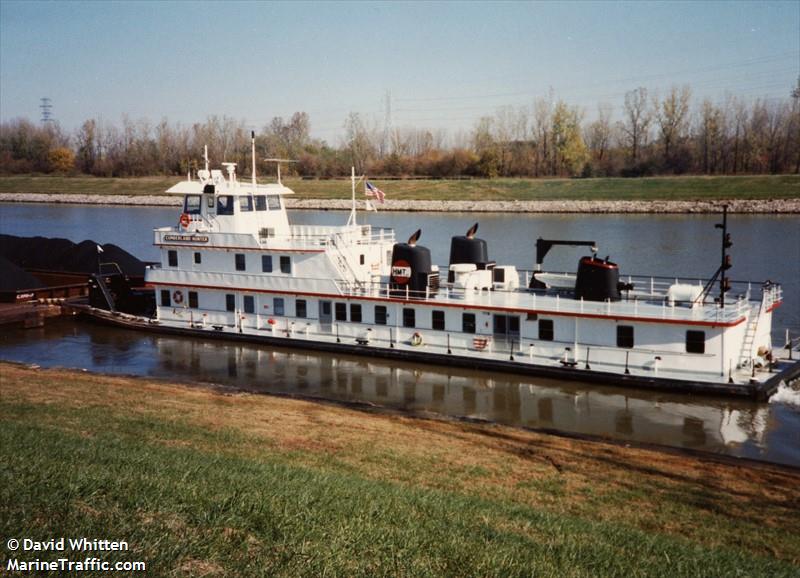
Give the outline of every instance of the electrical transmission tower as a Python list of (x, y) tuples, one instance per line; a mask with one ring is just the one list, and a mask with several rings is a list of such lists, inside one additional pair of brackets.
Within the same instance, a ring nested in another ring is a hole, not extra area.
[(52, 116), (52, 108), (51, 99), (47, 97), (40, 98), (41, 103), (39, 107), (41, 110), (41, 122), (44, 124), (50, 123), (54, 121), (54, 119)]

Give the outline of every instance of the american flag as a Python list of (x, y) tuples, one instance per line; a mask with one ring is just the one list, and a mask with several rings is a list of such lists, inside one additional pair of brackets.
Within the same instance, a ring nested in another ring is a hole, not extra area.
[(365, 194), (368, 196), (375, 197), (379, 203), (383, 204), (385, 197), (385, 193), (369, 181), (365, 181)]

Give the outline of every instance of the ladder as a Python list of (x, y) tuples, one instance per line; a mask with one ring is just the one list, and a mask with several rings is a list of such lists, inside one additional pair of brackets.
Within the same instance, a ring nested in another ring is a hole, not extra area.
[(753, 352), (753, 348), (757, 332), (757, 328), (764, 302), (763, 296), (761, 303), (757, 305), (755, 309), (751, 311), (751, 314), (748, 320), (742, 344), (738, 366), (741, 368), (748, 366), (752, 363)]

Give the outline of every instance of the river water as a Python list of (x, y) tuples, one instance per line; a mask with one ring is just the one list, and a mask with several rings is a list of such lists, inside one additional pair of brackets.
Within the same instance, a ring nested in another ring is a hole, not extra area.
[[(546, 428), (737, 455), (800, 466), (800, 387), (784, 388), (770, 404), (701, 396), (663, 394), (615, 387), (322, 354), (255, 345), (212, 342), (195, 339), (158, 336), (63, 320), (42, 329), (6, 331), (0, 339), (0, 359), (50, 366), (77, 367), (93, 371), (161, 377), (230, 385), (252, 391), (297, 393), (333, 399), (362, 401), (412, 411), (481, 418), (516, 426)], [(422, 228), (421, 244), (430, 247), (435, 263), (447, 263), (450, 235), (463, 234), (474, 221), (480, 222), (479, 235), (489, 243), (490, 259), (527, 269), (533, 268), (536, 238), (595, 240), (603, 257), (608, 254), (620, 265), (621, 273), (707, 278), (718, 267), (720, 232), (713, 227), (720, 217), (711, 215), (622, 215), (421, 214), (384, 212), (358, 218), (377, 226), (394, 227), (400, 241)], [(115, 243), (144, 260), (158, 260), (152, 244), (152, 228), (176, 222), (175, 208), (110, 207), (0, 204), (0, 232)], [(781, 346), (785, 327), (800, 334), (800, 229), (796, 216), (731, 216), (728, 221), (733, 237), (733, 279), (781, 282), (786, 299), (774, 316), (774, 343)], [(545, 262), (547, 270), (574, 271), (582, 250), (555, 248)], [(293, 212), (290, 217), (294, 223), (342, 224), (348, 214), (333, 212)]]

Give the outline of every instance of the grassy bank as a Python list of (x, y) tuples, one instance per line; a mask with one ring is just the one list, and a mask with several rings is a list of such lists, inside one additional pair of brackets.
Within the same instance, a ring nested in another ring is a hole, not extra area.
[[(661, 177), (634, 179), (609, 178), (593, 179), (479, 179), (459, 181), (447, 180), (374, 180), (392, 199), (405, 200), (707, 200), (734, 199), (783, 199), (800, 197), (800, 176), (794, 175), (777, 176), (693, 177)], [(181, 177), (107, 178), (43, 176), (2, 176), (0, 180), (0, 193), (62, 193), (85, 194), (159, 194), (174, 184)], [(284, 182), (294, 190), (299, 198), (320, 199), (350, 198), (350, 186), (347, 180), (306, 180), (287, 178)]]
[(800, 520), (796, 490), (800, 475), (771, 467), (746, 468), (607, 444), (569, 440), (502, 427), (422, 420), (273, 397), (223, 393), (157, 382), (62, 371), (33, 370), (0, 363), (0, 533), (5, 567), (7, 537), (83, 536), (127, 540), (132, 552), (105, 559), (146, 560), (149, 575), (241, 575), (586, 576), (590, 575), (787, 576), (800, 572)]

